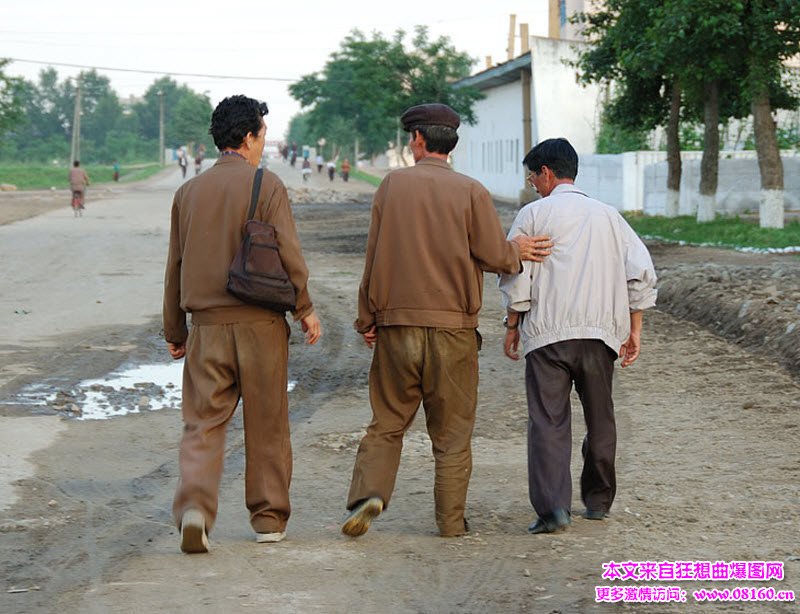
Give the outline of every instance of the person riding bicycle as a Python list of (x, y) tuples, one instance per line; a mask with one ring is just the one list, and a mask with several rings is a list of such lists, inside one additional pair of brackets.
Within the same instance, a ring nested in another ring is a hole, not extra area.
[(72, 194), (72, 201), (71, 205), (74, 211), (75, 217), (82, 216), (82, 210), (84, 209), (85, 191), (90, 182), (87, 174), (84, 169), (80, 168), (80, 161), (74, 160), (72, 168), (69, 173), (69, 181)]

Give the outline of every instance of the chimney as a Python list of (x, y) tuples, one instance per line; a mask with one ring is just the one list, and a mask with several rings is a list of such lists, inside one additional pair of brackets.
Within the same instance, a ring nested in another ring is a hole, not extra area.
[(514, 57), (515, 43), (516, 18), (516, 14), (511, 14), (510, 17), (508, 38), (507, 59), (511, 61)]
[(549, 20), (548, 37), (552, 39), (561, 39), (560, 14), (560, 0), (549, 0)]

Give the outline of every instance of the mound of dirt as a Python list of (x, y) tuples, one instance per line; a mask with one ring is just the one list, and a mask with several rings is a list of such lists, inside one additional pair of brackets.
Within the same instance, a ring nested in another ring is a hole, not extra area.
[(677, 262), (668, 256), (670, 250), (658, 250), (655, 259), (659, 275), (658, 308), (680, 318), (693, 321), (749, 350), (758, 352), (780, 363), (795, 376), (800, 376), (800, 259), (793, 257), (760, 258), (758, 263), (746, 264), (735, 258), (736, 262), (715, 261), (699, 262)]

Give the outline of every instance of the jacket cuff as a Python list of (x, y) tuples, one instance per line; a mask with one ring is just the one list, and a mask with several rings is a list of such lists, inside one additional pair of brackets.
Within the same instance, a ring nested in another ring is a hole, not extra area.
[(164, 337), (166, 342), (175, 344), (179, 345), (185, 343), (188, 338), (188, 329), (184, 329), (181, 331), (177, 331), (164, 332)]
[(373, 319), (371, 322), (367, 323), (360, 319), (357, 319), (354, 323), (353, 327), (359, 334), (363, 334), (367, 332), (371, 328), (375, 325), (375, 321)]
[(293, 321), (297, 322), (301, 320), (311, 314), (314, 310), (313, 304), (309, 303), (309, 304), (303, 306), (303, 307), (292, 312), (293, 317)]

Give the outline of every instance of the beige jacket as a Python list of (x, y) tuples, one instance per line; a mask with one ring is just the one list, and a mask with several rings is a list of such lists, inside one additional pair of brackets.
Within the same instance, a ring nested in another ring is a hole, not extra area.
[(359, 293), (358, 318), (354, 325), (359, 332), (365, 332), (374, 324), (378, 326), (400, 325), (451, 328), (476, 328), (482, 299), (483, 271), (514, 272), (521, 270), (517, 244), (506, 240), (488, 191), (479, 182), (453, 171), (446, 162), (429, 156), (412, 167), (396, 170), (386, 176), (375, 194), (368, 236), (365, 267)]
[(616, 209), (589, 197), (574, 186), (561, 184), (547, 197), (529, 204), (521, 209), (509, 233), (509, 238), (519, 235), (549, 235), (555, 244), (551, 255), (542, 263), (525, 262), (521, 275), (502, 275), (498, 283), (506, 309), (525, 313), (520, 330), (524, 353), (557, 342), (572, 339), (600, 339), (616, 353), (630, 335), (630, 312), (654, 307), (656, 300), (656, 274), (647, 248)]
[(69, 172), (69, 180), (71, 191), (84, 191), (89, 184), (89, 179), (84, 169), (79, 167), (72, 167)]
[[(211, 168), (183, 184), (175, 194), (173, 202), (168, 256), (165, 275), (163, 319), (165, 337), (168, 342), (181, 343), (187, 338), (186, 312), (220, 312), (253, 318), (262, 308), (244, 303), (226, 291), (228, 270), (242, 239), (242, 230), (247, 218), (255, 168), (238, 155), (222, 155)], [(313, 309), (307, 286), (308, 272), (303, 256), (285, 186), (274, 173), (265, 170), (255, 218), (275, 225), (281, 260), (297, 292), (297, 300), (294, 318), (299, 319), (309, 314)]]

